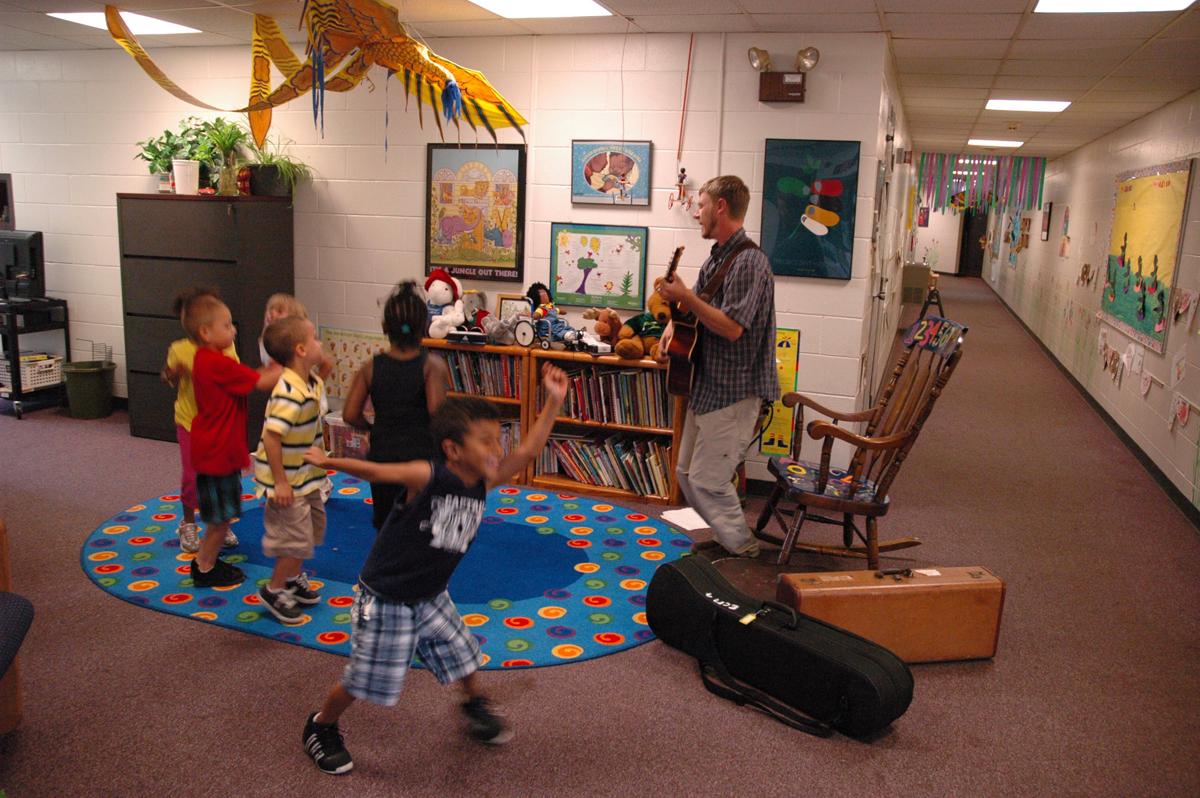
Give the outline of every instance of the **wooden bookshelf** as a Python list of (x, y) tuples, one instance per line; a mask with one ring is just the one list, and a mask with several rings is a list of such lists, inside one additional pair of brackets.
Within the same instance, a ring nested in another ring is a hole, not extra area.
[[(422, 342), (430, 350), (442, 353), (485, 354), (511, 357), (517, 374), (518, 397), (499, 396), (453, 390), (452, 383), (449, 396), (476, 396), (505, 407), (518, 409), (522, 437), (527, 435), (541, 405), (541, 369), (543, 361), (551, 361), (563, 368), (596, 367), (596, 371), (665, 371), (666, 366), (651, 359), (628, 360), (612, 355), (597, 356), (583, 353), (510, 346), (468, 344), (428, 338)], [(682, 498), (674, 473), (686, 402), (678, 397), (665, 397), (671, 418), (670, 426), (641, 425), (562, 416), (556, 419), (555, 428), (603, 429), (657, 438), (662, 444), (670, 447), (670, 460), (665, 474), (668, 488), (666, 495), (644, 494), (611, 485), (598, 485), (577, 481), (566, 474), (536, 474), (537, 463), (532, 463), (517, 482), (564, 492), (594, 495), (609, 498), (680, 504)]]

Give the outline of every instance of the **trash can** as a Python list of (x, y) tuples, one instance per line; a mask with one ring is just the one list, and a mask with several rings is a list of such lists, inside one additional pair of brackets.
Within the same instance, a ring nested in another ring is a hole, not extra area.
[(90, 419), (108, 417), (112, 411), (112, 388), (115, 362), (101, 360), (66, 363), (62, 365), (71, 417), (78, 419)]

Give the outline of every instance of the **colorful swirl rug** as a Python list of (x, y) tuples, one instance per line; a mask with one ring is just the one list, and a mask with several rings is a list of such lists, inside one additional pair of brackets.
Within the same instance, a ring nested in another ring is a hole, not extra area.
[[(450, 594), (480, 643), (488, 669), (549, 666), (603, 656), (653, 639), (645, 618), (645, 592), (656, 566), (687, 554), (691, 541), (683, 534), (656, 519), (599, 500), (507, 486), (491, 492), (478, 536), (450, 582)], [(329, 504), (326, 542), (306, 565), (311, 584), (321, 592), (322, 602), (310, 609), (301, 625), (284, 627), (261, 606), (256, 590), (268, 580), (272, 563), (261, 551), (263, 501), (254, 497), (252, 480), (244, 479), (243, 516), (234, 526), (241, 545), (222, 555), (246, 571), (247, 580), (233, 589), (194, 588), (188, 574), (193, 555), (181, 552), (176, 534), (181, 508), (178, 495), (165, 495), (127, 509), (101, 525), (87, 539), (81, 553), (82, 568), (99, 587), (117, 597), (148, 608), (341, 655), (350, 653), (350, 615), (357, 575), (373, 541), (369, 485), (337, 473)]]

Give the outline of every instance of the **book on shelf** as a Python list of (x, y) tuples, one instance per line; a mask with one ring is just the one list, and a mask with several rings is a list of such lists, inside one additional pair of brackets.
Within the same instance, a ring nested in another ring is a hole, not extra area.
[(667, 496), (670, 477), (665, 470), (669, 461), (670, 446), (655, 437), (623, 432), (597, 432), (587, 435), (555, 433), (550, 436), (549, 445), (538, 462), (537, 474), (565, 474), (575, 481), (593, 486), (618, 488), (642, 495)]
[(642, 369), (622, 370), (586, 366), (566, 369), (570, 389), (565, 400), (562, 415), (582, 420), (668, 430), (672, 423), (672, 407), (665, 386), (666, 372), (658, 369)]
[(492, 353), (472, 352), (461, 352), (454, 350), (446, 350), (441, 353), (447, 363), (452, 389), (456, 392), (513, 399), (520, 399), (520, 371), (512, 362), (512, 356)]

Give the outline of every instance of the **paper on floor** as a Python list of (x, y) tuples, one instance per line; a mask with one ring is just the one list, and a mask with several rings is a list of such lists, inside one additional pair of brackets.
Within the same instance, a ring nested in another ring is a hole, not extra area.
[(709, 526), (699, 514), (693, 509), (689, 507), (679, 509), (666, 511), (661, 514), (662, 519), (686, 531), (691, 531), (708, 528)]

